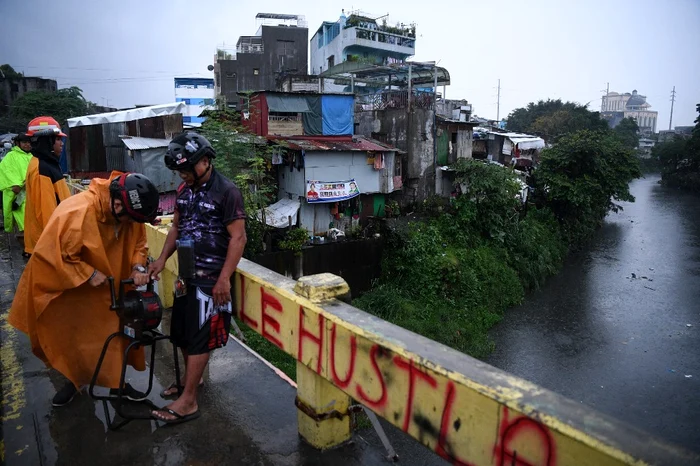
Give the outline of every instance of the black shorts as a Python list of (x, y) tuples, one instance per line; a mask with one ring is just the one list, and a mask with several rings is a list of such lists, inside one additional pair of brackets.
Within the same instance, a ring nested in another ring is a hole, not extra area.
[(213, 303), (212, 290), (214, 283), (206, 284), (187, 285), (187, 295), (175, 298), (172, 311), (170, 336), (175, 345), (186, 350), (189, 355), (205, 354), (217, 348), (225, 346), (228, 340), (231, 323), (232, 311), (232, 304), (228, 302), (226, 306), (215, 307)]

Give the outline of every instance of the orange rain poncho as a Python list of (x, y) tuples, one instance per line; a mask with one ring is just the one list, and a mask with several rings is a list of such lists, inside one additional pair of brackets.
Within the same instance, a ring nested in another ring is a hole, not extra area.
[(24, 223), (25, 233), (25, 253), (32, 254), (36, 243), (54, 211), (59, 203), (70, 197), (70, 191), (60, 171), (57, 158), (52, 155), (42, 155), (35, 152), (27, 168), (26, 185), (26, 198)]
[[(87, 282), (95, 269), (114, 278), (116, 284), (130, 276), (133, 265), (146, 265), (147, 249), (144, 225), (136, 223), (118, 224), (112, 214), (108, 179), (93, 179), (87, 191), (73, 196), (60, 203), (45, 228), (19, 282), (9, 316), (9, 323), (30, 336), (33, 353), (48, 365), (59, 371), (78, 387), (90, 383), (104, 342), (109, 335), (119, 330), (119, 321), (116, 313), (110, 310), (110, 293), (108, 283), (94, 288)], [(128, 343), (126, 338), (117, 338), (111, 343), (96, 385), (113, 388), (118, 388), (123, 354)], [(131, 352), (130, 364), (138, 370), (145, 370), (143, 349)], [(114, 171), (109, 179), (120, 175)]]

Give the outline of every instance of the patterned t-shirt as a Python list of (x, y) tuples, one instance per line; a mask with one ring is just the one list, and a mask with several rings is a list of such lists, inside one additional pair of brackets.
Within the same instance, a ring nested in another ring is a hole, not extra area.
[(235, 184), (213, 169), (211, 176), (206, 184), (196, 190), (189, 187), (184, 183), (178, 188), (176, 207), (179, 217), (178, 239), (189, 237), (194, 241), (195, 265), (197, 279), (208, 281), (217, 279), (225, 262), (230, 238), (227, 227), (232, 221), (246, 218), (242, 196), (240, 191)]

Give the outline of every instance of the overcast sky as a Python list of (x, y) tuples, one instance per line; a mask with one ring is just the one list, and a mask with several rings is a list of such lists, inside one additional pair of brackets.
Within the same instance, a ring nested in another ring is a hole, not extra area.
[(700, 0), (502, 0), (498, 1), (448, 0), (433, 3), (413, 0), (375, 0), (358, 3), (264, 0), (259, 2), (234, 0), (61, 0), (0, 0), (0, 15), (3, 25), (0, 35), (0, 63), (8, 63), (26, 74), (57, 79), (59, 87), (78, 85), (90, 101), (117, 107), (174, 102), (174, 75), (214, 76), (207, 70), (219, 43), (234, 46), (239, 35), (252, 35), (257, 31), (255, 16), (257, 12), (304, 14), (309, 25), (309, 40), (323, 20), (336, 21), (342, 10), (359, 9), (379, 16), (390, 12), (392, 20), (417, 23), (416, 60), (437, 61), (451, 73), (452, 85), (447, 88), (447, 97), (470, 100), (477, 115), (496, 118), (497, 82), (501, 78), (501, 117), (529, 102), (552, 97), (590, 104), (592, 110), (599, 110), (603, 91), (609, 81), (610, 91), (627, 92), (637, 89), (659, 113), (659, 130), (668, 128), (671, 88), (676, 85), (677, 97), (674, 113), (674, 125), (691, 125), (696, 116), (695, 105), (700, 102)]

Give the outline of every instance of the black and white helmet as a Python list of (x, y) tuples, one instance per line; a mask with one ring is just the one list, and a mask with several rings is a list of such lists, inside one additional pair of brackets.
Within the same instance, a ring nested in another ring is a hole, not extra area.
[(159, 203), (159, 193), (157, 189), (149, 179), (144, 175), (136, 173), (124, 173), (113, 179), (110, 185), (110, 194), (113, 199), (119, 199), (124, 207), (125, 213), (136, 222), (141, 223), (151, 223), (156, 219)]
[(164, 158), (165, 166), (171, 170), (192, 170), (194, 166), (204, 155), (212, 159), (216, 156), (215, 152), (209, 141), (200, 134), (192, 132), (186, 132), (177, 136), (170, 142)]

